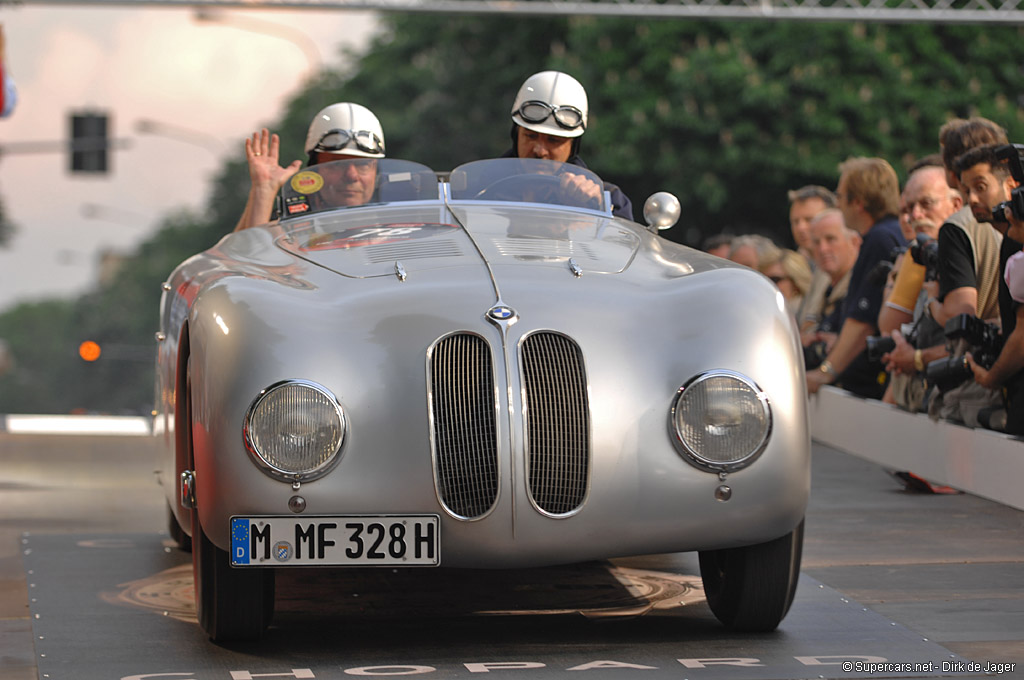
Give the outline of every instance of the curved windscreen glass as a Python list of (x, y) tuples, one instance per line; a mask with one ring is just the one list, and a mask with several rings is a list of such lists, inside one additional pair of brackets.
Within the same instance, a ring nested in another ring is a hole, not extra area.
[(302, 169), (287, 181), (281, 192), (281, 219), (344, 207), (356, 207), (365, 205), (408, 201), (435, 200), (439, 198), (438, 180), (435, 171), (421, 164), (397, 159), (356, 158), (319, 164)]
[(453, 170), (450, 176), (452, 200), (468, 200), (472, 199), (552, 204), (583, 208), (607, 212), (603, 181), (595, 174), (584, 168), (571, 164), (538, 159), (501, 158), (478, 161), (462, 165)]

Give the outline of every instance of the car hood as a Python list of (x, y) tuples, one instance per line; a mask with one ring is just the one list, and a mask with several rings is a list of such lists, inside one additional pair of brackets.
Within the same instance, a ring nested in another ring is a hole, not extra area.
[(549, 207), (462, 204), (446, 208), (435, 206), (394, 206), (325, 215), (303, 221), (277, 238), (277, 246), (296, 256), (342, 275), (357, 278), (396, 275), (396, 267), (408, 272), (442, 268), (516, 263), (615, 275), (625, 271), (636, 256), (642, 240), (635, 226), (621, 220), (578, 212), (553, 210)]

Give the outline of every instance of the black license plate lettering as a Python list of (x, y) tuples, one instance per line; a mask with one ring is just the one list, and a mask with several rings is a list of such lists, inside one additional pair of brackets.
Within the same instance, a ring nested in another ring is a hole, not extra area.
[(360, 523), (346, 523), (346, 529), (353, 530), (349, 537), (350, 546), (345, 551), (346, 556), (352, 559), (358, 559), (363, 556), (364, 544), (361, 536), (363, 531), (363, 525)]
[(367, 526), (367, 533), (376, 537), (366, 555), (368, 559), (386, 559), (386, 554), (379, 549), (386, 536), (386, 530), (383, 524), (374, 522)]

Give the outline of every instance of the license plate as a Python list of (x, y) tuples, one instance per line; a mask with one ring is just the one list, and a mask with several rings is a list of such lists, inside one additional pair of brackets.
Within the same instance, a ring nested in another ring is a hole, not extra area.
[(292, 516), (258, 517), (231, 517), (231, 565), (240, 567), (251, 566), (273, 567), (296, 566), (437, 566), (439, 562), (439, 518), (435, 515), (398, 516), (394, 515), (367, 516), (296, 517)]

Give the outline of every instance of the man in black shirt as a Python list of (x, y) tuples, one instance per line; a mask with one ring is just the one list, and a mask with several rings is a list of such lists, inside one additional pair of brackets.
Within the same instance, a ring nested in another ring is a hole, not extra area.
[(1009, 225), (1000, 249), (1000, 271), (1005, 273), (999, 277), (999, 305), (1002, 328), (1003, 346), (997, 359), (990, 369), (986, 369), (976, 363), (970, 353), (965, 356), (978, 384), (989, 389), (1002, 389), (1007, 413), (1006, 432), (1017, 435), (1024, 434), (1024, 305), (1011, 294), (1008, 279), (1012, 273), (1007, 268), (1007, 263), (1014, 254), (1021, 252), (1024, 235), (1024, 222), (1018, 221), (1011, 215), (1006, 215)]
[(842, 323), (837, 340), (818, 369), (807, 373), (808, 393), (814, 393), (824, 384), (835, 384), (859, 395), (878, 399), (884, 392), (886, 375), (881, 363), (867, 361), (865, 350), (868, 336), (877, 335), (877, 321), (883, 297), (883, 282), (874, 281), (870, 274), (882, 260), (889, 260), (894, 249), (907, 246), (897, 219), (899, 208), (899, 183), (897, 175), (888, 162), (880, 158), (852, 158), (839, 165), (841, 175), (836, 193), (839, 208), (843, 214), (846, 225), (861, 234), (863, 241), (851, 275), (849, 291), (842, 307)]

